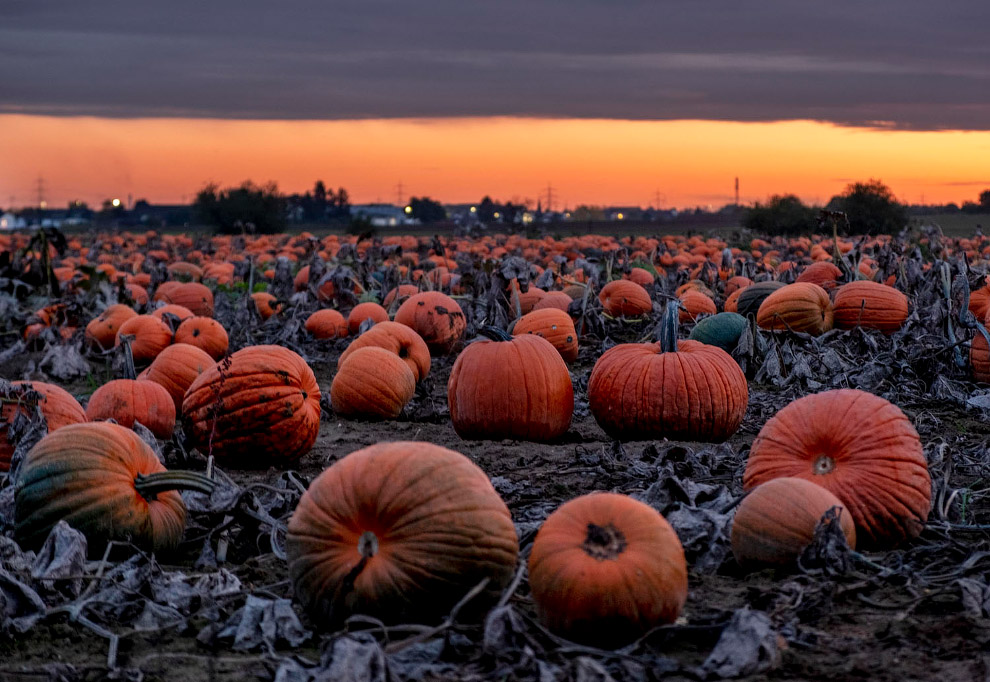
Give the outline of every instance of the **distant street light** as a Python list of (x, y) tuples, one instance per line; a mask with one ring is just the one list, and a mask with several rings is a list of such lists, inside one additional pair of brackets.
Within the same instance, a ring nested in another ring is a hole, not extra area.
[(120, 206), (121, 204), (121, 200), (117, 198), (116, 198), (112, 200), (112, 204), (115, 208)]
[(406, 214), (411, 214), (412, 212), (412, 207), (410, 206), (405, 206), (404, 210)]

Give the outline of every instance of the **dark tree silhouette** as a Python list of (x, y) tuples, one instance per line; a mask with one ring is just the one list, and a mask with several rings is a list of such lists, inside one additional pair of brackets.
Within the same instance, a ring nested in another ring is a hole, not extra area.
[(889, 187), (879, 180), (872, 179), (866, 182), (860, 182), (849, 184), (842, 194), (832, 198), (827, 207), (830, 210), (845, 212), (848, 219), (850, 232), (854, 234), (893, 234), (905, 227), (908, 221), (907, 208), (897, 201)]

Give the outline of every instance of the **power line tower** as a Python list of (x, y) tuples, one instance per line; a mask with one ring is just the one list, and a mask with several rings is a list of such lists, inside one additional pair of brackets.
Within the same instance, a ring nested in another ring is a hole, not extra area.
[(404, 194), (404, 188), (403, 184), (400, 180), (396, 187), (397, 205), (402, 206), (404, 205), (404, 200), (403, 202)]
[(548, 180), (546, 192), (547, 198), (547, 211), (553, 213), (554, 189)]
[(736, 176), (734, 186), (734, 205), (739, 207), (739, 178)]
[(39, 209), (43, 209), (46, 208), (45, 193), (44, 180), (43, 176), (39, 175), (36, 181), (36, 186), (37, 200)]

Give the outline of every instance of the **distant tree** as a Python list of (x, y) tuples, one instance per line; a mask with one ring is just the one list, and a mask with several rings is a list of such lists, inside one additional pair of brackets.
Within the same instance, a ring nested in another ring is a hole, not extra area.
[(286, 199), (279, 192), (274, 182), (260, 187), (246, 181), (242, 186), (221, 189), (215, 184), (208, 185), (198, 193), (193, 205), (195, 213), (204, 223), (213, 226), (219, 233), (234, 234), (243, 232), (276, 233), (284, 230), (286, 222)]
[(898, 202), (890, 189), (880, 180), (872, 179), (866, 182), (859, 182), (848, 185), (843, 193), (830, 199), (827, 209), (845, 212), (848, 219), (852, 234), (892, 234), (902, 229), (909, 222), (905, 206)]
[(424, 224), (442, 221), (446, 219), (446, 211), (441, 204), (427, 197), (418, 198), (413, 196), (408, 203), (411, 209), (411, 216)]
[(577, 221), (601, 221), (605, 220), (605, 212), (603, 208), (599, 206), (580, 205), (571, 212), (571, 219)]
[(747, 209), (743, 218), (743, 224), (748, 229), (761, 234), (774, 235), (791, 235), (806, 234), (816, 231), (818, 211), (811, 207), (804, 205), (796, 195), (775, 195), (765, 204), (756, 203), (754, 207)]
[(979, 198), (979, 204), (982, 209), (987, 212), (990, 212), (990, 188), (980, 193)]

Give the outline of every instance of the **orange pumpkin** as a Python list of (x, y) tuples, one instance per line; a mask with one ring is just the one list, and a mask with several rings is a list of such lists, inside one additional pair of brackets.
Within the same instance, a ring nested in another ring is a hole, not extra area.
[(555, 347), (565, 362), (570, 363), (576, 361), (578, 354), (578, 340), (572, 319), (567, 313), (555, 308), (535, 310), (524, 315), (515, 322), (512, 333), (515, 337), (524, 334), (534, 334), (547, 340)]
[(462, 454), (424, 442), (380, 443), (347, 455), (320, 474), (302, 497), (288, 525), (286, 548), (289, 572), (297, 598), (316, 620), (335, 625), (356, 612), (389, 622), (422, 622), (446, 616), (455, 603), (484, 579), (489, 580), (482, 595), (468, 609), (490, 605), (514, 575), (518, 553), (518, 541), (509, 511), (482, 470)]
[(92, 395), (86, 409), (86, 417), (88, 421), (102, 421), (113, 418), (121, 426), (132, 428), (135, 422), (139, 422), (150, 430), (157, 438), (166, 440), (172, 437), (176, 419), (176, 411), (172, 397), (166, 389), (157, 382), (127, 379), (117, 379), (100, 386)]
[(351, 354), (361, 348), (368, 347), (381, 347), (395, 354), (407, 364), (418, 383), (426, 377), (430, 370), (431, 360), (429, 349), (421, 337), (408, 326), (386, 320), (377, 324), (349, 344), (338, 360), (338, 369)]
[(909, 310), (907, 297), (901, 292), (889, 286), (871, 281), (857, 281), (845, 284), (837, 289), (833, 306), (835, 327), (842, 329), (851, 329), (857, 326), (879, 330), (885, 334), (891, 334), (899, 330), (907, 319)]
[(399, 356), (383, 348), (369, 346), (356, 350), (348, 356), (346, 362), (341, 362), (331, 385), (331, 403), (336, 414), (343, 416), (390, 419), (397, 417), (415, 393), (416, 379), (412, 371)]
[[(37, 404), (45, 418), (49, 433), (68, 425), (87, 421), (85, 412), (73, 396), (60, 387), (49, 383), (35, 381), (31, 382), (10, 382), (14, 391), (8, 396), (0, 396), (0, 472), (8, 471), (16, 444), (8, 440), (8, 427), (14, 420), (18, 412), (30, 416), (29, 408)], [(33, 396), (30, 392), (35, 392), (38, 396)]]
[(361, 325), (365, 320), (372, 319), (372, 325), (389, 320), (388, 312), (381, 306), (373, 302), (364, 302), (357, 305), (352, 309), (348, 317), (347, 327), (350, 334), (355, 336), (359, 334)]
[(204, 371), (190, 386), (183, 400), (182, 411), (188, 435), (204, 454), (212, 454), (229, 465), (247, 467), (294, 462), (311, 449), (319, 432), (321, 394), (312, 370), (298, 354), (281, 346), (261, 345), (247, 347), (230, 355), (229, 359)]
[(395, 315), (394, 321), (412, 328), (423, 338), (433, 355), (442, 355), (451, 352), (460, 341), (466, 328), (466, 318), (461, 308), (455, 300), (441, 293), (433, 291), (423, 291), (412, 296), (401, 305)]
[(652, 313), (652, 302), (646, 290), (640, 285), (627, 280), (615, 280), (606, 284), (599, 293), (599, 299), (606, 314), (615, 317), (639, 317)]
[(188, 282), (168, 287), (163, 291), (164, 284), (157, 289), (153, 300), (182, 306), (190, 310), (194, 315), (212, 317), (214, 312), (214, 300), (212, 291), (203, 284), (196, 282)]
[(125, 321), (119, 328), (115, 342), (118, 347), (121, 343), (121, 336), (126, 335), (135, 337), (131, 343), (131, 353), (136, 364), (149, 364), (165, 348), (173, 342), (173, 332), (163, 321), (149, 315), (139, 315)]
[(762, 328), (772, 330), (787, 330), (807, 333), (813, 336), (818, 336), (831, 329), (833, 322), (833, 311), (831, 302), (826, 291), (816, 284), (808, 282), (797, 282), (777, 289), (764, 299), (757, 312), (757, 324)]
[(839, 283), (843, 278), (843, 274), (841, 270), (831, 262), (825, 261), (818, 261), (805, 268), (797, 278), (795, 282), (804, 282), (816, 284), (828, 292), (837, 287)]
[(533, 306), (533, 311), (536, 311), (550, 308), (560, 310), (567, 313), (570, 305), (573, 300), (569, 295), (562, 291), (552, 291), (547, 293)]
[(149, 313), (150, 316), (163, 320), (166, 313), (176, 316), (180, 322), (195, 316), (189, 309), (183, 306), (174, 304), (164, 304)]
[(541, 619), (552, 632), (577, 642), (612, 648), (628, 644), (658, 625), (674, 622), (684, 606), (687, 595), (687, 568), (683, 549), (677, 535), (666, 520), (650, 506), (624, 495), (609, 493), (592, 493), (567, 502), (549, 516), (535, 538), (529, 560), (529, 579), (532, 595)]
[(545, 339), (529, 334), (513, 337), (493, 327), (486, 327), (480, 332), (490, 339), (473, 342), (459, 355), (452, 368), (448, 385), (448, 406), (455, 431), (462, 439), (514, 439), (544, 441), (558, 439), (570, 426), (574, 403), (572, 383), (566, 365), (557, 350)]
[(262, 320), (266, 320), (276, 313), (281, 312), (282, 308), (282, 304), (278, 302), (275, 296), (266, 292), (254, 292), (251, 297)]
[(742, 565), (780, 565), (793, 564), (813, 539), (815, 530), (825, 513), (833, 507), (841, 509), (838, 520), (849, 547), (854, 549), (856, 542), (855, 525), (851, 516), (837, 497), (826, 489), (802, 478), (783, 477), (766, 481), (749, 492), (739, 505), (734, 518), (731, 533), (731, 547), (736, 561)]
[(918, 535), (927, 519), (930, 505), (931, 483), (919, 437), (912, 424), (899, 408), (880, 397), (854, 389), (839, 389), (803, 397), (787, 405), (765, 424), (752, 445), (743, 478), (744, 489), (749, 490), (773, 478), (796, 477), (807, 479), (829, 490), (845, 504), (855, 523), (859, 540), (871, 546), (890, 546)]
[(183, 343), (175, 343), (164, 349), (147, 368), (139, 375), (139, 379), (155, 382), (163, 386), (172, 398), (175, 408), (176, 415), (181, 415), (182, 402), (186, 392), (195, 379), (207, 369), (216, 365), (216, 361), (200, 348)]
[(117, 333), (121, 325), (127, 320), (137, 316), (136, 312), (128, 306), (123, 304), (115, 304), (110, 306), (96, 318), (89, 322), (85, 331), (85, 337), (87, 341), (102, 350), (107, 350), (114, 347)]
[(679, 313), (679, 321), (682, 323), (693, 322), (703, 315), (714, 315), (717, 311), (714, 301), (699, 290), (689, 290), (680, 295), (680, 301), (681, 307)]
[(226, 354), (229, 346), (229, 340), (227, 332), (223, 326), (211, 317), (194, 316), (182, 322), (175, 331), (174, 343), (182, 343), (198, 347), (204, 351), (213, 358), (218, 360)]
[(346, 337), (348, 333), (348, 326), (342, 314), (338, 311), (330, 309), (322, 309), (314, 312), (308, 317), (305, 323), (305, 329), (317, 339), (328, 339), (340, 337)]

